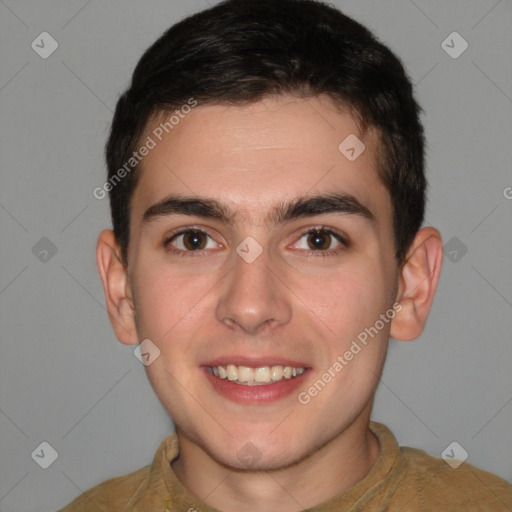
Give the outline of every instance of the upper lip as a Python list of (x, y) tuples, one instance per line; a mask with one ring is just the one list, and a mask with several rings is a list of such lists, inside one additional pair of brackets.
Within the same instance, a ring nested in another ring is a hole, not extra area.
[(201, 365), (207, 367), (226, 366), (232, 364), (238, 366), (243, 366), (255, 368), (269, 366), (269, 367), (276, 366), (280, 366), (287, 367), (285, 366), (308, 368), (308, 364), (300, 361), (275, 356), (261, 357), (254, 357), (230, 355), (228, 356), (221, 356), (207, 361)]

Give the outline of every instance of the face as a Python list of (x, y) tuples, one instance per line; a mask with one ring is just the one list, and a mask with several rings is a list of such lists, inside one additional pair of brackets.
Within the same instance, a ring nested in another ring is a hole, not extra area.
[[(376, 160), (378, 137), (370, 130), (362, 134), (350, 114), (338, 110), (327, 98), (298, 99), (284, 96), (241, 107), (209, 105), (196, 107), (160, 142), (144, 157), (140, 179), (132, 199), (128, 274), (139, 340), (149, 339), (158, 347), (161, 355), (145, 368), (156, 393), (175, 422), (178, 432), (220, 463), (242, 469), (249, 455), (255, 469), (276, 469), (298, 461), (335, 438), (357, 419), (369, 416), (373, 394), (384, 362), (390, 326), (390, 315), (397, 293), (398, 275), (392, 229), (392, 207), (388, 191), (378, 178)], [(354, 134), (366, 147), (354, 161), (352, 151), (339, 151), (340, 143)], [(161, 122), (159, 118), (148, 127), (148, 136)]]

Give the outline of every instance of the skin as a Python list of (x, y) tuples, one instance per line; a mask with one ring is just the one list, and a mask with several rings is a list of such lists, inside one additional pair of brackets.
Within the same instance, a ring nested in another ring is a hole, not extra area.
[[(132, 200), (128, 267), (123, 264), (113, 232), (105, 229), (98, 239), (97, 260), (112, 324), (119, 342), (133, 345), (149, 337), (162, 353), (146, 370), (155, 392), (175, 422), (181, 454), (171, 467), (188, 490), (222, 511), (296, 511), (319, 504), (351, 487), (366, 476), (379, 457), (379, 443), (368, 428), (373, 398), (384, 363), (389, 336), (408, 341), (421, 334), (434, 297), (442, 262), (442, 240), (435, 228), (421, 228), (408, 252), (406, 263), (399, 269), (394, 254), (391, 197), (377, 175), (378, 134), (371, 129), (362, 133), (351, 115), (336, 108), (328, 98), (320, 97), (305, 99), (282, 96), (243, 106), (210, 105), (197, 107), (142, 161), (142, 172)], [(203, 362), (228, 354), (283, 357), (307, 362), (310, 368), (299, 391), (269, 404), (239, 404), (216, 394), (200, 368)], [(351, 194), (373, 214), (375, 221), (350, 213), (317, 214), (274, 225), (264, 221), (277, 204), (300, 197), (333, 193)], [(236, 214), (231, 224), (201, 216), (167, 215), (143, 222), (144, 211), (171, 194), (216, 199)], [(298, 392), (309, 389), (361, 333), (397, 302), (402, 310), (305, 406), (297, 400)], [(208, 233), (206, 249), (186, 252), (183, 235), (171, 243), (178, 256), (163, 245), (174, 229), (192, 226)], [(309, 231), (321, 225), (339, 233), (349, 242), (346, 246), (327, 236), (328, 253), (311, 249)], [(355, 134), (367, 147), (352, 163), (337, 148), (349, 134)], [(246, 263), (235, 250), (247, 236), (253, 237), (264, 251), (253, 263)], [(257, 448), (258, 460), (249, 467), (236, 455), (249, 442)], [(161, 121), (156, 118), (148, 127), (146, 136)]]

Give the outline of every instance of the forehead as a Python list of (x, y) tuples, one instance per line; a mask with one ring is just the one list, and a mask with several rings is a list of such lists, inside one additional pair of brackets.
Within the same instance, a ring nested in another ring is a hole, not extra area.
[(155, 145), (144, 158), (139, 166), (141, 174), (132, 201), (132, 218), (141, 217), (145, 209), (170, 194), (216, 198), (236, 210), (239, 219), (251, 219), (255, 221), (266, 216), (276, 202), (312, 194), (337, 192), (352, 195), (369, 208), (376, 217), (390, 213), (389, 195), (377, 174), (378, 134), (372, 129), (362, 132), (349, 112), (340, 110), (329, 99), (320, 97), (300, 99), (289, 96), (279, 96), (242, 106), (222, 105), (204, 105), (182, 111), (169, 122), (173, 113), (163, 113), (149, 123), (143, 140), (151, 139)]

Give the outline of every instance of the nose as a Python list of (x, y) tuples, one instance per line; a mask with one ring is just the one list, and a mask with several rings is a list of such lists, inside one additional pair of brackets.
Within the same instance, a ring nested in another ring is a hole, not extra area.
[(265, 250), (256, 260), (250, 264), (236, 254), (234, 267), (223, 282), (216, 310), (216, 318), (231, 329), (239, 329), (248, 334), (256, 334), (265, 329), (272, 329), (289, 322), (292, 315), (292, 310), (286, 287), (279, 278), (278, 273), (270, 267), (266, 252)]

